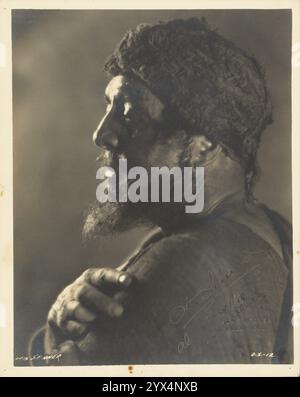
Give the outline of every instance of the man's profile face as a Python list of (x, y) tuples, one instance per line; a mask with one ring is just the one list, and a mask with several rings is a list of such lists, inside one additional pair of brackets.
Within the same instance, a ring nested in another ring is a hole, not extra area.
[(136, 80), (121, 76), (115, 76), (108, 84), (105, 91), (106, 111), (97, 128), (93, 135), (93, 139), (96, 144), (106, 151), (106, 157), (111, 156), (112, 166), (116, 165), (116, 161), (121, 156), (126, 158), (129, 166), (141, 166), (148, 168), (151, 166), (173, 166), (177, 165), (178, 159), (178, 152), (182, 150), (182, 145), (178, 146), (178, 139), (168, 135), (168, 127), (164, 122), (164, 111), (165, 107), (158, 97), (151, 92), (144, 84)]
[[(172, 130), (165, 117), (165, 106), (142, 82), (122, 76), (115, 76), (109, 83), (105, 91), (106, 111), (93, 135), (93, 140), (100, 148), (98, 160), (100, 166), (112, 167), (117, 175), (118, 173), (119, 159), (126, 159), (128, 168), (139, 166), (149, 171), (151, 167), (168, 167), (181, 166), (181, 161), (186, 145), (186, 134), (182, 131)], [(97, 202), (89, 208), (83, 229), (83, 235), (88, 238), (107, 234), (116, 233), (133, 228), (138, 224), (148, 224), (153, 214), (153, 207), (148, 203), (130, 203), (130, 201), (124, 203), (116, 202)]]

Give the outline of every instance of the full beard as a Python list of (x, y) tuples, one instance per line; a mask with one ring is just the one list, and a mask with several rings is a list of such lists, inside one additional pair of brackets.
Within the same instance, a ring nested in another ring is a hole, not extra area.
[(150, 228), (154, 225), (145, 215), (145, 211), (139, 203), (132, 203), (128, 202), (124, 203), (114, 202), (107, 202), (103, 203), (95, 202), (89, 206), (86, 212), (82, 233), (85, 241), (99, 237), (105, 237), (110, 236), (134, 229), (138, 227), (145, 227)]
[[(100, 237), (105, 237), (110, 236), (128, 231), (138, 227), (142, 227), (149, 228), (163, 224), (167, 224), (175, 227), (183, 221), (184, 215), (184, 205), (181, 203), (161, 203), (141, 202), (133, 203), (129, 201), (125, 202), (109, 202), (111, 201), (101, 202), (95, 201), (89, 207), (85, 213), (85, 218), (82, 232), (84, 240), (88, 240)], [(124, 155), (113, 154), (101, 148), (100, 154), (97, 159), (100, 167), (110, 167), (117, 171), (120, 158), (125, 158)], [(184, 137), (182, 146), (188, 149), (183, 149), (180, 160), (178, 162), (178, 166), (182, 167), (187, 165), (191, 166), (191, 157), (187, 143), (188, 139)], [(128, 169), (136, 164), (129, 164), (128, 160)]]
[[(84, 216), (84, 221), (82, 233), (84, 241), (89, 240), (99, 237), (106, 237), (125, 232), (138, 227), (152, 228), (153, 224), (150, 219), (152, 217), (147, 215), (150, 210), (148, 203), (131, 203), (130, 201), (124, 202), (101, 202), (95, 201), (86, 209)], [(107, 166), (117, 170), (119, 158), (120, 159), (125, 157), (121, 155), (112, 154), (106, 150), (102, 149), (97, 159), (100, 167)]]

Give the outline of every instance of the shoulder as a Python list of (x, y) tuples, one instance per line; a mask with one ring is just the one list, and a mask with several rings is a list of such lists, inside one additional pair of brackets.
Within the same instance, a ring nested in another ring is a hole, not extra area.
[[(218, 219), (199, 226), (185, 229), (157, 241), (132, 265), (131, 270), (141, 282), (140, 296), (137, 300), (142, 307), (139, 319), (146, 315), (147, 328), (153, 321), (172, 335), (177, 332), (187, 333), (192, 345), (187, 362), (192, 362), (196, 357), (199, 362), (252, 362), (251, 356), (252, 352), (273, 352), (274, 345), (287, 278), (287, 272), (281, 260), (268, 244), (245, 226), (228, 220)], [(256, 362), (262, 362), (261, 358)]]
[[(145, 294), (155, 295), (161, 304), (171, 307), (176, 301), (179, 305), (187, 299), (203, 294), (204, 298), (209, 297), (209, 302), (215, 313), (222, 313), (214, 317), (215, 322), (220, 320), (222, 324), (230, 319), (230, 323), (239, 322), (256, 324), (254, 328), (258, 326), (257, 321), (265, 321), (266, 328), (276, 326), (278, 322), (284, 294), (287, 285), (288, 273), (282, 260), (267, 243), (245, 226), (225, 219), (219, 219), (199, 226), (186, 229), (157, 241), (132, 265), (131, 270), (143, 284)], [(200, 303), (195, 300), (195, 304)]]
[(180, 271), (190, 271), (195, 272), (198, 268), (202, 274), (206, 271), (213, 271), (216, 267), (223, 271), (234, 270), (240, 271), (249, 269), (251, 264), (261, 263), (264, 270), (269, 266), (277, 267), (279, 272), (284, 271), (280, 259), (266, 242), (247, 227), (241, 224), (222, 218), (218, 218), (187, 227), (172, 234), (159, 239), (148, 246), (130, 267), (133, 271), (137, 271), (143, 267), (148, 269), (171, 272)]

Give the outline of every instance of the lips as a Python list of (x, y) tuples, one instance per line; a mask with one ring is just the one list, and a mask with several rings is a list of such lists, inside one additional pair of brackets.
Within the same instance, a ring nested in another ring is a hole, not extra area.
[[(123, 154), (121, 154), (113, 152), (106, 150), (102, 150), (96, 159), (96, 162), (100, 163), (100, 167), (110, 167), (114, 169), (117, 174), (118, 167), (120, 158), (121, 159), (126, 159), (126, 156)], [(108, 173), (110, 172), (108, 169)], [(109, 177), (109, 175), (106, 176)]]
[(107, 150), (102, 150), (104, 151), (101, 151), (96, 159), (97, 162), (106, 162), (104, 161), (108, 162), (111, 161), (112, 155), (113, 157), (112, 153)]

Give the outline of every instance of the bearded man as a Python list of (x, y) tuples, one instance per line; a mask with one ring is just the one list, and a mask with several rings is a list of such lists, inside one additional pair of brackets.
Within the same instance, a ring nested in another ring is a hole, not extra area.
[(151, 167), (204, 167), (204, 208), (200, 214), (185, 213), (185, 202), (155, 203), (98, 203), (91, 208), (84, 225), (85, 237), (124, 231), (142, 224), (157, 227), (139, 249), (126, 261), (114, 269), (102, 267), (88, 269), (61, 293), (50, 310), (46, 327), (35, 336), (31, 344), (31, 354), (59, 355), (58, 365), (147, 364), (191, 364), (292, 363), (291, 303), (291, 271), (292, 266), (291, 227), (281, 216), (256, 200), (253, 194), (254, 181), (257, 174), (257, 153), (263, 129), (272, 122), (272, 111), (263, 71), (258, 62), (208, 26), (206, 21), (193, 18), (149, 25), (143, 24), (126, 34), (104, 67), (111, 77), (105, 92), (107, 110), (92, 138), (100, 148), (99, 164), (114, 167), (119, 159), (126, 159), (129, 167), (140, 166), (150, 171)]

